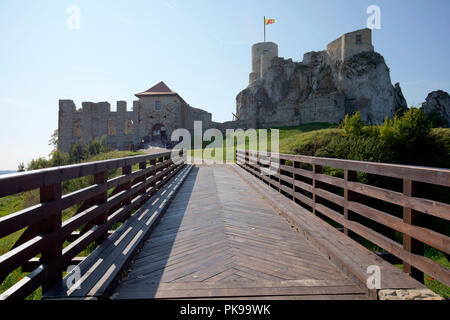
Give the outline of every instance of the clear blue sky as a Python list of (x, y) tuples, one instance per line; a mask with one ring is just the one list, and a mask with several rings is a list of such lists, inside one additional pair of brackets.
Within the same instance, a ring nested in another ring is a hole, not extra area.
[[(381, 7), (382, 30), (374, 30), (373, 41), (376, 50), (384, 56), (390, 68), (393, 83), (400, 82), (409, 106), (423, 102), (428, 92), (439, 89), (450, 91), (450, 39), (450, 1), (370, 0), (250, 1), (246, 0), (206, 1), (91, 0), (49, 1), (0, 0), (0, 170), (16, 169), (18, 163), (49, 154), (48, 139), (58, 124), (58, 99), (73, 99), (80, 108), (82, 101), (108, 101), (114, 105), (116, 100), (127, 100), (130, 109), (135, 93), (145, 90), (162, 80), (194, 107), (204, 108), (213, 114), (213, 121), (230, 121), (235, 108), (235, 95), (247, 85), (250, 68), (250, 46), (263, 40), (262, 16), (276, 19), (276, 24), (267, 27), (267, 40), (278, 43), (280, 56), (300, 61), (305, 52), (323, 50), (327, 44), (344, 33), (365, 27), (367, 18), (366, 9), (371, 3)], [(81, 30), (69, 30), (66, 25), (68, 6), (76, 4), (81, 10)]]

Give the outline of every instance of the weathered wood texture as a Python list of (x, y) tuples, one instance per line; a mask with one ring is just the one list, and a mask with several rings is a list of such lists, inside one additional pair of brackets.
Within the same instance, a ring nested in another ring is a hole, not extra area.
[[(237, 150), (236, 158), (239, 165), (259, 179), (290, 198), (294, 195), (294, 200), (304, 208), (324, 219), (331, 220), (343, 227), (344, 232), (350, 236), (358, 235), (402, 260), (405, 272), (423, 283), (423, 272), (448, 286), (450, 285), (450, 273), (449, 269), (425, 257), (423, 249), (424, 243), (446, 254), (450, 254), (450, 239), (448, 235), (439, 232), (423, 222), (425, 216), (438, 218), (448, 224), (450, 218), (450, 204), (429, 199), (419, 192), (417, 185), (423, 183), (440, 186), (448, 192), (450, 185), (450, 170), (444, 169), (376, 163), (270, 153), (264, 157), (257, 152)], [(383, 187), (365, 184), (357, 181), (357, 172), (398, 179), (403, 182), (403, 192), (390, 190), (389, 186)], [(344, 170), (344, 179), (321, 173), (324, 166)], [(402, 234), (403, 243), (397, 242), (393, 236), (395, 231)], [(269, 172), (267, 162), (268, 158), (276, 169)], [(403, 210), (403, 216), (394, 210), (395, 206)], [(285, 164), (292, 161), (292, 165)]]
[(355, 299), (368, 298), (364, 291), (350, 279), (322, 253), (310, 244), (301, 234), (296, 231), (256, 192), (247, 185), (236, 172), (227, 166), (218, 166), (206, 167), (201, 166), (193, 169), (168, 209), (135, 259), (126, 276), (118, 285), (111, 298), (116, 299), (157, 298), (232, 298), (311, 299)]
[[(174, 163), (170, 158), (171, 152), (73, 165), (2, 176), (0, 178), (0, 197), (40, 188), (40, 204), (0, 218), (0, 239), (26, 228), (12, 248), (0, 257), (0, 283), (12, 272), (23, 266), (36, 266), (36, 257), (40, 255), (40, 264), (27, 276), (0, 295), (0, 299), (22, 299), (41, 286), (44, 293), (61, 279), (63, 270), (74, 261), (75, 257), (92, 243), (99, 244), (107, 238), (110, 229), (118, 222), (123, 222), (169, 180), (172, 174), (182, 167), (184, 162)], [(92, 175), (95, 184), (80, 190), (61, 196), (61, 186), (64, 181)], [(62, 210), (79, 204), (80, 208), (74, 216), (62, 222)], [(107, 180), (107, 171), (122, 168), (122, 176)], [(133, 164), (139, 164), (139, 170), (131, 172)], [(71, 242), (63, 248), (64, 241)]]
[(173, 171), (174, 177), (164, 186), (155, 193), (153, 197), (140, 208), (123, 224), (97, 248), (86, 258), (78, 265), (80, 272), (80, 278), (76, 284), (72, 280), (74, 274), (69, 274), (48, 292), (42, 297), (45, 299), (72, 299), (89, 298), (102, 299), (108, 296), (108, 295), (144, 241), (150, 234), (165, 211), (170, 204), (192, 167), (188, 166)]

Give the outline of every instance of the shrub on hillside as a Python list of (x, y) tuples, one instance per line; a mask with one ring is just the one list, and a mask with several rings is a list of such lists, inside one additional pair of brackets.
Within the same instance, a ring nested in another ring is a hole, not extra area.
[(86, 145), (85, 145), (80, 142), (76, 142), (78, 143), (73, 144), (69, 152), (70, 161), (73, 163), (78, 163), (82, 161), (87, 159), (89, 156), (89, 151)]
[(96, 137), (90, 140), (87, 146), (88, 151), (90, 155), (91, 156), (95, 156), (101, 153), (104, 153), (110, 151), (108, 145), (107, 147), (106, 138), (106, 134), (99, 139)]
[(70, 153), (64, 153), (59, 150), (55, 149), (52, 152), (49, 159), (42, 157), (37, 158), (32, 160), (27, 166), (27, 170), (33, 170), (67, 165), (84, 161), (91, 157), (93, 157), (103, 153), (109, 152), (110, 150), (106, 142), (106, 135), (99, 139), (95, 138), (90, 140), (86, 146), (80, 142), (73, 144), (69, 152)]
[(50, 167), (50, 161), (43, 157), (39, 157), (39, 158), (31, 160), (27, 167), (27, 170), (36, 170)]
[(383, 124), (377, 126), (371, 125), (364, 125), (359, 112), (355, 113), (351, 118), (348, 114), (342, 124), (344, 134), (340, 136), (338, 135), (331, 140), (329, 144), (325, 145), (316, 152), (316, 156), (332, 157), (346, 159), (382, 162), (434, 166), (440, 166), (449, 167), (448, 143), (442, 135), (432, 134), (432, 125), (428, 118), (420, 109), (415, 108), (411, 108), (404, 112), (402, 116), (397, 116), (392, 120), (385, 120)]
[(345, 135), (350, 136), (361, 136), (363, 132), (363, 128), (365, 125), (361, 118), (360, 112), (358, 110), (354, 115), (350, 117), (349, 114), (346, 115), (342, 125)]
[(51, 153), (51, 157), (49, 161), (50, 167), (54, 167), (67, 165), (70, 164), (70, 158), (69, 154), (61, 152), (62, 151), (56, 150)]

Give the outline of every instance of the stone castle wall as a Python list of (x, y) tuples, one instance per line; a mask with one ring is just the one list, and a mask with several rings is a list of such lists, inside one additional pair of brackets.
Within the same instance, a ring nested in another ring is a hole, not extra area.
[(68, 152), (74, 143), (79, 142), (86, 144), (94, 137), (101, 137), (107, 134), (107, 142), (111, 147), (121, 149), (128, 149), (139, 142), (137, 126), (138, 120), (138, 114), (135, 108), (131, 111), (127, 111), (127, 105), (125, 101), (117, 101), (117, 111), (112, 112), (110, 104), (106, 102), (95, 103), (91, 102), (82, 102), (82, 109), (77, 109), (75, 103), (71, 100), (59, 100), (59, 107), (58, 144), (58, 149), (64, 152)]
[[(210, 128), (212, 124), (212, 115), (204, 110), (191, 107), (175, 95), (153, 96), (143, 97), (133, 103), (133, 111), (127, 111), (126, 101), (117, 101), (117, 111), (112, 111), (109, 102), (92, 103), (83, 101), (81, 109), (77, 109), (75, 103), (71, 100), (59, 100), (58, 149), (63, 152), (69, 152), (73, 144), (80, 142), (86, 145), (91, 139), (106, 136), (107, 143), (111, 148), (122, 150), (138, 148), (142, 142), (154, 139), (153, 133), (156, 128), (164, 127), (169, 139), (174, 129), (183, 128), (193, 131), (195, 121), (202, 121), (203, 130)], [(156, 101), (160, 102), (157, 109)]]
[(340, 61), (342, 62), (355, 55), (362, 52), (373, 52), (374, 48), (372, 44), (372, 34), (371, 30), (367, 28), (344, 34), (340, 37), (327, 45), (326, 50), (332, 61)]

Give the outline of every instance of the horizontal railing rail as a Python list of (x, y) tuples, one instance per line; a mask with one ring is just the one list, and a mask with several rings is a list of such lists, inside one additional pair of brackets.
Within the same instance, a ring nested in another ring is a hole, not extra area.
[[(70, 265), (77, 264), (84, 259), (78, 256), (92, 244), (98, 245), (108, 237), (115, 229), (117, 224), (125, 221), (175, 174), (184, 166), (184, 162), (173, 163), (170, 151), (155, 154), (92, 162), (6, 175), (0, 177), (0, 198), (32, 190), (39, 189), (40, 203), (0, 218), (0, 241), (17, 233), (18, 238), (10, 248), (0, 256), (0, 284), (17, 268), (22, 268), (22, 273), (31, 268), (31, 273), (13, 285), (0, 295), (1, 299), (20, 299), (25, 298), (41, 286), (43, 294), (61, 279), (63, 271)], [(70, 193), (62, 195), (63, 182), (92, 175), (93, 184)], [(63, 219), (63, 211), (68, 208), (77, 209), (73, 215)], [(121, 168), (121, 175), (109, 178), (107, 174)], [(134, 165), (138, 165), (138, 169), (133, 172)]]
[[(347, 235), (353, 238), (359, 237), (403, 260), (403, 270), (420, 282), (424, 282), (424, 273), (450, 287), (450, 269), (424, 256), (424, 244), (436, 249), (448, 257), (450, 253), (450, 238), (448, 233), (450, 216), (450, 190), (450, 170), (446, 169), (326, 158), (266, 152), (238, 150), (236, 152), (236, 162), (240, 166), (314, 214), (338, 227)], [(424, 192), (424, 188), (431, 186), (440, 189), (446, 200), (435, 201)], [(358, 178), (358, 172), (382, 179), (392, 179), (376, 183), (369, 183)], [(439, 221), (440, 228), (430, 222), (430, 218)], [(330, 171), (340, 169), (342, 177)], [(397, 191), (391, 184), (396, 179)], [(272, 170), (267, 171), (270, 162)]]

